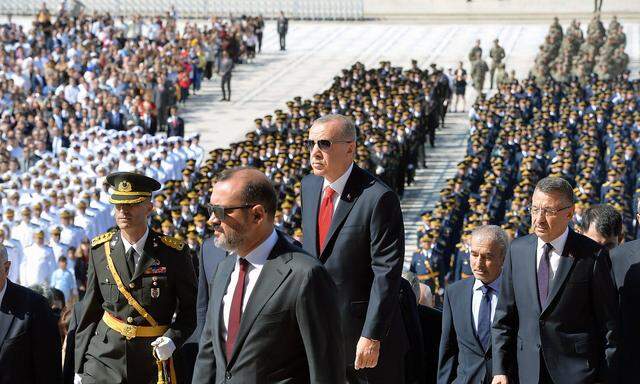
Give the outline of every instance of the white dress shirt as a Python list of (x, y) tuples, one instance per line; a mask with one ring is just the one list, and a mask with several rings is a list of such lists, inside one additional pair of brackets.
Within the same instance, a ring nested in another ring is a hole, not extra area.
[(327, 189), (326, 187), (330, 186), (335, 192), (333, 196), (333, 202), (334, 214), (336, 210), (340, 201), (340, 198), (344, 190), (347, 181), (352, 171), (353, 167), (353, 162), (344, 174), (337, 179), (331, 184), (327, 179), (324, 179), (322, 194), (321, 200), (323, 198)]
[[(561, 255), (562, 255), (567, 238), (569, 229), (568, 228), (558, 237), (550, 242), (553, 248), (549, 254), (550, 269), (549, 278), (549, 282), (552, 282), (556, 274), (559, 264)], [(545, 243), (542, 239), (538, 238), (537, 244), (536, 267), (538, 271), (540, 264), (544, 250)]]
[(143, 236), (139, 240), (133, 244), (131, 244), (126, 240), (124, 236), (121, 236), (124, 245), (125, 251), (125, 255), (132, 246), (136, 252), (134, 256), (135, 265), (137, 266), (143, 251), (149, 232), (149, 228), (147, 227), (145, 232)]
[[(472, 307), (472, 314), (474, 325), (474, 330), (477, 332), (479, 316), (480, 306), (483, 298), (482, 287), (484, 285), (481, 280), (476, 279), (473, 286)], [(491, 320), (493, 323), (493, 320), (498, 301), (500, 283), (501, 279), (501, 275), (499, 275), (498, 278), (488, 285), (493, 289), (487, 294), (491, 295)]]
[[(245, 283), (242, 306), (242, 312), (244, 313), (247, 304), (253, 290), (260, 275), (261, 271), (277, 241), (278, 237), (274, 230), (266, 240), (244, 257), (249, 264), (245, 277)], [(230, 278), (229, 284), (223, 299), (223, 322), (221, 332), (225, 341), (227, 338), (227, 333), (229, 318), (233, 296), (239, 275), (239, 261), (236, 255), (235, 266)]]

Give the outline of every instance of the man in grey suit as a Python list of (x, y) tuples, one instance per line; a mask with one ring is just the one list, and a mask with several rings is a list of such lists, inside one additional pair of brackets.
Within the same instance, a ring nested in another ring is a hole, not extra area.
[(193, 384), (214, 383), (324, 383), (329, 384), (344, 383), (344, 360), (337, 304), (336, 287), (322, 264), (288, 241), (274, 230), (274, 219), (277, 203), (276, 193), (267, 177), (256, 169), (240, 168), (223, 171), (213, 189), (209, 209), (213, 217), (215, 245), (231, 253), (220, 262), (214, 272), (207, 314), (193, 377)]
[(447, 287), (444, 298), (443, 311), (443, 323), (439, 354), (438, 379), (439, 384), (455, 383), (460, 384), (491, 383), (492, 378), (491, 341), (491, 325), (497, 304), (503, 261), (509, 245), (508, 235), (499, 227), (492, 224), (475, 229), (471, 235), (471, 250), (469, 258), (474, 278), (461, 280)]
[(404, 250), (404, 232), (402, 215), (398, 197), (389, 187), (353, 162), (356, 148), (356, 131), (352, 121), (341, 115), (328, 115), (316, 120), (310, 130), (308, 144), (313, 172), (302, 180), (302, 219), (305, 250), (323, 262), (338, 288), (338, 302), (344, 339), (346, 374), (349, 383), (400, 383), (404, 381), (404, 356), (408, 348), (407, 333), (402, 320), (399, 296)]
[(513, 241), (506, 257), (492, 332), (494, 384), (506, 384), (518, 379), (521, 384), (582, 384), (612, 382), (615, 369), (617, 342), (618, 297), (611, 273), (611, 262), (608, 251), (597, 243), (568, 227), (574, 212), (574, 190), (565, 179), (548, 177), (539, 181), (533, 193), (530, 210), (533, 233)]

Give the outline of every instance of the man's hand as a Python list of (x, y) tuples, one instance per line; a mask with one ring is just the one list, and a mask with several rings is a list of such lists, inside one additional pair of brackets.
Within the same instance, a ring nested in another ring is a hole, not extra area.
[(505, 375), (496, 375), (493, 377), (492, 384), (508, 384), (508, 377)]
[(355, 369), (370, 368), (376, 367), (378, 361), (380, 350), (380, 341), (369, 339), (361, 336), (357, 344), (355, 362)]
[(81, 376), (77, 373), (75, 374), (74, 375), (74, 379), (73, 383), (76, 384), (82, 384), (82, 380)]
[(165, 361), (171, 357), (176, 348), (173, 342), (170, 338), (162, 336), (158, 338), (150, 344), (154, 349), (156, 355), (160, 360)]

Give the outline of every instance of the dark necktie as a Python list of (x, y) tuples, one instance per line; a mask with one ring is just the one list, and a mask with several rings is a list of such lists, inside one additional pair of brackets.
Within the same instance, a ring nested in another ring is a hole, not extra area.
[(130, 274), (130, 276), (133, 276), (135, 272), (135, 264), (136, 266), (135, 260), (136, 250), (132, 247), (130, 247), (128, 253), (127, 251), (126, 258), (127, 264)]
[(492, 288), (486, 285), (482, 285), (481, 288), (483, 294), (480, 305), (478, 316), (478, 321), (477, 332), (478, 338), (485, 352), (487, 351), (490, 346), (491, 342), (491, 294)]
[(328, 234), (331, 223), (334, 207), (333, 198), (335, 191), (330, 187), (325, 188), (325, 195), (322, 200), (318, 217), (318, 245), (319, 255), (323, 251), (327, 234)]
[(229, 315), (226, 345), (227, 362), (230, 360), (237, 337), (240, 326), (242, 311), (246, 272), (250, 263), (243, 258), (239, 258), (239, 273), (233, 296)]
[(539, 299), (540, 304), (544, 309), (548, 295), (549, 288), (550, 270), (550, 263), (549, 258), (550, 252), (554, 247), (549, 243), (545, 243), (543, 248), (543, 252), (538, 269), (537, 276)]

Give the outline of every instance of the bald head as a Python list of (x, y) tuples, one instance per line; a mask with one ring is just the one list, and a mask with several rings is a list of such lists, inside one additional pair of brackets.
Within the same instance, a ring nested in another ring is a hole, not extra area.
[(256, 169), (255, 168), (234, 168), (223, 171), (218, 180), (219, 183), (223, 182), (232, 184), (237, 198), (242, 205), (259, 204), (264, 208), (268, 219), (273, 220), (275, 214), (277, 203), (277, 197), (274, 189), (271, 183), (264, 173)]

